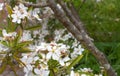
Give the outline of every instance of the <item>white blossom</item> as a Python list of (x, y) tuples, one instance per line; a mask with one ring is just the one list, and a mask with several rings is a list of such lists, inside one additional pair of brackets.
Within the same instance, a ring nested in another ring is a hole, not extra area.
[(67, 56), (63, 58), (61, 58), (57, 61), (59, 62), (61, 66), (66, 66), (65, 62), (69, 61), (71, 59)]
[(72, 58), (76, 58), (78, 55), (82, 55), (82, 52), (85, 50), (80, 46), (82, 45), (78, 45), (78, 47), (74, 47), (74, 49), (72, 53), (71, 52), (71, 56)]
[(71, 69), (70, 76), (83, 76), (78, 74), (80, 73), (75, 72), (72, 70)]
[(49, 46), (45, 43), (41, 42), (40, 46), (37, 46), (36, 51), (43, 50), (43, 51), (48, 49), (45, 47)]
[(33, 39), (31, 35), (31, 32), (29, 31), (24, 30), (23, 33), (23, 34), (20, 41), (32, 41)]
[(30, 10), (28, 12), (28, 17), (26, 18), (30, 19), (34, 19), (35, 18), (40, 21), (42, 20), (39, 16), (38, 14), (40, 13), (40, 9), (38, 8), (34, 8), (36, 9)]
[(92, 72), (94, 71), (90, 68), (84, 68), (82, 69), (81, 67), (80, 71), (85, 72), (93, 73)]
[(3, 10), (4, 3), (0, 3), (0, 11)]
[(55, 30), (54, 32), (55, 36), (54, 39), (56, 42), (63, 39), (62, 35), (64, 34), (65, 30), (63, 29), (59, 29), (61, 30)]
[(49, 76), (49, 71), (48, 70), (44, 70), (36, 68), (34, 70), (35, 74), (42, 76)]
[(4, 36), (3, 40), (6, 40), (8, 38), (14, 39), (17, 35), (17, 33), (15, 32), (11, 32), (7, 33), (7, 32), (4, 28), (2, 31), (3, 38)]
[(20, 24), (22, 19), (25, 19), (23, 18), (27, 17), (28, 13), (27, 10), (28, 8), (24, 6), (24, 5), (20, 3), (19, 5), (14, 7), (13, 10), (13, 14), (11, 15), (12, 19), (13, 17), (12, 22), (16, 22), (16, 23)]

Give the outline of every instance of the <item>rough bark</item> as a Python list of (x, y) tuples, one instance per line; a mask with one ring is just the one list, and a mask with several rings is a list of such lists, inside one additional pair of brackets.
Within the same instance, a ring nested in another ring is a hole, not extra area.
[(48, 4), (44, 3), (41, 3), (35, 4), (22, 1), (19, 1), (19, 3), (23, 3), (25, 6), (30, 7), (38, 8), (43, 7), (48, 7)]
[(67, 8), (67, 6), (60, 0), (58, 0), (59, 4), (61, 5), (63, 10), (64, 10), (64, 12), (59, 9), (56, 4), (58, 4), (53, 0), (48, 0), (49, 5), (52, 10), (53, 10), (56, 17), (62, 24), (63, 22), (63, 24), (69, 31), (70, 32), (73, 34), (75, 38), (79, 41), (88, 49), (89, 49), (90, 52), (94, 55), (101, 65), (101, 66), (105, 67), (104, 68), (107, 72), (108, 76), (116, 76), (116, 73), (115, 72), (112, 68), (104, 54), (99, 50), (98, 50), (91, 40), (91, 39), (85, 31), (86, 30), (82, 27), (84, 26), (82, 22), (72, 15), (72, 14), (69, 8)]

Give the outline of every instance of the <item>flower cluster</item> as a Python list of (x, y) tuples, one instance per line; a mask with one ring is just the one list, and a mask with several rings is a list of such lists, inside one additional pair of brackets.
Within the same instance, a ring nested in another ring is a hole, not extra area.
[[(57, 44), (57, 43), (52, 42), (48, 44), (44, 43), (41, 43), (41, 45), (37, 47), (37, 51), (40, 50), (41, 54), (44, 54), (46, 56), (46, 60), (48, 60), (52, 58), (52, 59), (57, 60), (63, 67), (65, 65), (65, 61), (66, 63), (69, 59), (70, 61), (69, 55), (68, 57), (69, 46), (67, 46), (61, 43)], [(42, 52), (43, 52), (44, 53), (42, 53)], [(47, 52), (47, 53), (46, 54), (46, 52)]]
[[(25, 54), (22, 54), (22, 59), (21, 57), (22, 62), (27, 66), (24, 67), (24, 71), (26, 75), (27, 76), (32, 73), (33, 70), (35, 74), (39, 75), (43, 74), (43, 76), (48, 76), (49, 72), (48, 64), (47, 64), (49, 60), (53, 59), (54, 60), (58, 61), (60, 65), (60, 66), (64, 66), (64, 67), (69, 65), (71, 63), (72, 57), (70, 57), (70, 55), (69, 51), (70, 47), (61, 43), (54, 43), (56, 42), (46, 43), (43, 42), (39, 45), (35, 46), (30, 46), (30, 48), (32, 47), (32, 50), (35, 50), (33, 51), (32, 52), (28, 54), (29, 53)], [(35, 64), (38, 63), (40, 64), (36, 66)], [(80, 53), (75, 53), (78, 54)]]
[(24, 18), (33, 19), (35, 18), (40, 21), (41, 19), (39, 17), (38, 13), (40, 13), (40, 10), (37, 8), (36, 8), (32, 10), (33, 9), (29, 10), (28, 11), (28, 7), (25, 7), (21, 2), (19, 5), (14, 7), (12, 12), (14, 13), (10, 15), (8, 15), (12, 17), (12, 22), (20, 24), (22, 20), (26, 19)]
[[(70, 45), (66, 45), (62, 43), (51, 42), (51, 43), (40, 42), (39, 44), (39, 42), (36, 44), (32, 44), (26, 47), (32, 51), (29, 53), (22, 53), (22, 58), (20, 59), (23, 63), (23, 66), (19, 65), (22, 67), (23, 67), (23, 71), (25, 72), (25, 76), (30, 76), (30, 74), (33, 75), (35, 73), (36, 75), (40, 75), (43, 74), (43, 76), (48, 76), (49, 74), (48, 61), (52, 59), (57, 61), (60, 65), (61, 66), (68, 66), (71, 62), (73, 59), (73, 58), (77, 57), (77, 55), (81, 55), (81, 54), (83, 51), (84, 50), (80, 51), (82, 50), (77, 50), (77, 44), (75, 47), (76, 47), (76, 50), (73, 51), (73, 54), (71, 54), (69, 50), (70, 50)], [(4, 29), (3, 28), (2, 33), (3, 37), (1, 37), (1, 42), (3, 42), (3, 41), (7, 43), (7, 45), (11, 44), (18, 36), (18, 33), (16, 32), (8, 32)], [(33, 40), (32, 35), (31, 37), (31, 33), (30, 31), (26, 31), (24, 30), (18, 42), (19, 43), (27, 41), (29, 41)], [(7, 53), (13, 50), (9, 49), (13, 47), (12, 45), (10, 46), (9, 47), (2, 44), (1, 43), (1, 48), (0, 52), (2, 52), (6, 51)], [(79, 49), (82, 49), (81, 46), (78, 46)], [(75, 57), (71, 57), (74, 55)], [(10, 57), (12, 55), (11, 53)], [(16, 44), (15, 46), (17, 47)], [(75, 44), (74, 42), (73, 44)], [(34, 73), (33, 72), (34, 70)]]
[[(38, 55), (37, 57), (37, 52), (32, 52), (28, 54), (22, 54), (23, 58), (22, 56), (21, 60), (25, 65), (23, 69), (23, 70), (25, 74), (25, 76), (33, 76), (35, 72), (36, 75), (48, 76), (49, 72), (47, 62), (46, 64), (45, 60), (40, 59)], [(34, 72), (34, 73), (33, 74), (33, 72)]]
[[(4, 28), (2, 31), (2, 35), (4, 36), (0, 37), (0, 42), (6, 42), (6, 45), (8, 45), (8, 42), (14, 39), (15, 38), (17, 33), (16, 32), (12, 32), (8, 33), (7, 32)], [(0, 48), (1, 46), (0, 51), (1, 52), (6, 52), (10, 49), (8, 47), (4, 45), (2, 44), (0, 44)]]
[[(39, 75), (43, 74), (43, 75), (43, 76), (47, 76), (49, 75), (44, 75), (44, 74), (49, 74), (48, 64), (47, 64), (50, 59), (57, 60), (60, 64), (62, 66), (67, 66), (65, 65), (70, 59), (67, 53), (67, 52), (69, 48), (70, 47), (65, 46), (67, 45), (61, 44), (57, 44), (53, 42), (50, 43), (41, 43), (41, 45), (37, 46), (35, 46), (34, 50), (32, 53), (26, 54), (22, 54), (23, 57), (21, 59), (23, 63), (25, 63), (26, 66), (24, 67), (24, 71), (26, 75), (26, 76), (30, 76), (28, 74), (34, 70), (35, 74), (39, 74)], [(35, 65), (38, 61), (39, 64), (37, 66)]]

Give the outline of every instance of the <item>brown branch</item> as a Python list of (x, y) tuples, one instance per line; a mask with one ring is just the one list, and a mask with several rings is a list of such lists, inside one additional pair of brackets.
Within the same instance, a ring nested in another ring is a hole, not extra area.
[[(69, 16), (70, 21), (74, 24), (75, 24), (79, 31), (80, 29), (81, 31), (81, 27), (79, 27), (83, 25), (82, 24), (80, 20), (81, 19), (76, 18), (69, 9), (68, 7), (67, 9), (67, 5), (61, 0), (57, 0), (63, 9), (67, 16), (68, 18)], [(78, 22), (79, 21), (80, 26), (78, 25), (76, 25), (76, 20)], [(76, 15), (76, 14), (75, 13), (75, 15)], [(82, 27), (82, 29), (83, 29), (83, 28)]]
[(71, 11), (72, 15), (74, 15), (75, 19), (76, 18), (79, 22), (80, 20), (78, 13), (75, 8), (72, 2), (69, 4), (69, 7)]
[[(72, 15), (76, 18), (78, 22), (81, 22), (78, 12), (75, 8), (73, 3), (72, 2), (68, 5), (69, 7), (69, 8), (71, 11)], [(83, 27), (85, 32), (87, 33), (87, 31), (85, 27), (86, 26), (81, 26)], [(93, 40), (93, 39), (92, 38), (92, 40)]]
[(35, 4), (26, 2), (20, 1), (18, 2), (22, 3), (27, 7), (31, 7), (38, 8), (43, 7), (47, 7), (50, 6), (46, 3), (41, 3)]
[[(115, 72), (114, 71), (108, 61), (104, 54), (98, 50), (90, 39), (90, 38), (85, 31), (83, 27), (83, 23), (82, 22), (77, 20), (72, 14), (70, 10), (64, 5), (66, 4), (61, 3), (62, 2), (59, 0), (57, 1), (60, 1), (60, 3), (62, 7), (64, 11), (64, 12), (60, 11), (62, 10), (58, 8), (54, 0), (48, 0), (49, 5), (54, 12), (56, 17), (57, 18), (58, 18), (60, 22), (62, 22), (65, 27), (74, 35), (77, 40), (81, 42), (84, 46), (88, 48), (93, 55), (94, 55), (101, 65), (102, 66), (104, 67), (107, 72), (108, 76), (116, 76)], [(71, 19), (69, 20), (73, 22), (72, 23), (71, 25), (69, 21), (66, 17), (67, 14), (68, 18)], [(66, 13), (66, 15), (64, 13), (65, 11)]]

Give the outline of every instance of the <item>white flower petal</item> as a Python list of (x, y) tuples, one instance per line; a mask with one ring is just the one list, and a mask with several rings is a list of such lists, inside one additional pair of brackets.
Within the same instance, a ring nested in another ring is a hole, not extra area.
[(54, 60), (59, 60), (59, 56), (58, 56), (54, 53), (53, 52), (52, 57)]
[(59, 60), (59, 62), (61, 65), (62, 66), (66, 65), (65, 64), (63, 60)]
[(34, 69), (35, 74), (39, 74), (40, 75), (41, 74), (41, 70), (37, 68)]
[(49, 59), (51, 58), (52, 54), (52, 52), (48, 52), (50, 53), (47, 53), (46, 58)]
[(70, 76), (75, 76), (75, 74), (73, 70), (72, 70), (70, 74)]

